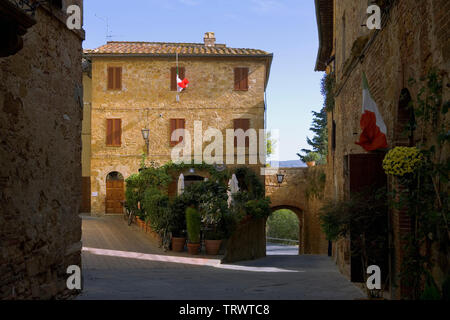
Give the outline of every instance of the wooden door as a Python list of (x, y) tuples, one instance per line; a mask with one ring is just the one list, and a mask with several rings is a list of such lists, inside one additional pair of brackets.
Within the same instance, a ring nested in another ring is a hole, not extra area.
[(124, 180), (106, 180), (106, 213), (123, 213), (123, 206), (122, 202), (125, 198), (124, 191)]
[[(350, 194), (364, 191), (368, 187), (375, 189), (381, 188), (387, 186), (387, 177), (382, 167), (382, 162), (385, 155), (384, 153), (370, 153), (366, 154), (352, 154), (346, 157), (348, 170), (346, 179)], [(351, 282), (363, 282), (365, 270), (364, 271), (360, 254), (356, 254), (354, 248), (357, 247), (358, 235), (354, 233), (350, 225), (350, 240), (351, 262)], [(387, 260), (387, 251), (386, 256), (380, 261), (373, 261), (373, 264), (379, 265), (382, 271), (383, 280), (388, 269)], [(373, 227), (383, 229), (387, 224), (387, 214), (385, 219), (383, 219), (374, 223)], [(386, 215), (387, 213), (387, 203), (386, 205)], [(370, 252), (369, 254), (369, 261), (370, 259)]]

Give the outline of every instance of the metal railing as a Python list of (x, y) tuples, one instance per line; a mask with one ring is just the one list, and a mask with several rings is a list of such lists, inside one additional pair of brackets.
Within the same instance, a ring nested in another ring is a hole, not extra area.
[(274, 241), (290, 242), (294, 243), (299, 244), (299, 241), (297, 240), (287, 239), (283, 239), (270, 237), (266, 237), (266, 241), (271, 241), (276, 240)]

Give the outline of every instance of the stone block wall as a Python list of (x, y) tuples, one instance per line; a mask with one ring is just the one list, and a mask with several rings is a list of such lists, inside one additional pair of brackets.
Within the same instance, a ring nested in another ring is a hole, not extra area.
[[(441, 0), (421, 1), (407, 0), (395, 1), (385, 25), (379, 32), (370, 34), (367, 28), (361, 27), (361, 23), (365, 18), (366, 1), (345, 0), (336, 2), (335, 8), (336, 34), (335, 60), (336, 82), (335, 109), (327, 115), (331, 142), (331, 124), (334, 119), (336, 123), (336, 149), (333, 150), (330, 142), (327, 176), (332, 181), (327, 181), (328, 193), (337, 199), (343, 199), (345, 195), (345, 156), (349, 154), (366, 153), (363, 149), (354, 143), (359, 139), (362, 95), (362, 72), (366, 73), (372, 95), (387, 126), (387, 138), (389, 147), (395, 146), (394, 135), (397, 124), (397, 112), (401, 90), (407, 88), (414, 100), (422, 86), (409, 84), (409, 78), (418, 80), (432, 68), (449, 72), (449, 33), (446, 21), (449, 21), (449, 2)], [(358, 37), (370, 36), (369, 46), (363, 57), (358, 57), (353, 66), (346, 69), (346, 63), (351, 58), (351, 50)], [(344, 239), (336, 243), (333, 254), (342, 271), (347, 274), (349, 260), (345, 258), (348, 254), (348, 241)], [(394, 239), (400, 235), (400, 228), (393, 229)], [(448, 87), (448, 73), (444, 77), (444, 88)], [(444, 89), (444, 101), (449, 99), (449, 91)], [(397, 221), (393, 221), (394, 227), (401, 224)], [(396, 257), (396, 262), (401, 261), (400, 257)]]
[(24, 37), (24, 48), (13, 56), (0, 59), (0, 263), (0, 299), (43, 299), (68, 297), (76, 293), (66, 290), (66, 270), (69, 265), (81, 265), (81, 220), (77, 214), (80, 201), (82, 95), (81, 86), (81, 42), (85, 34), (68, 30), (65, 24), (47, 9), (39, 8), (36, 13), (37, 22)]
[[(106, 176), (113, 171), (118, 171), (126, 178), (138, 171), (146, 147), (140, 130), (146, 127), (150, 129), (148, 162), (152, 160), (160, 164), (164, 164), (171, 159), (170, 132), (170, 118), (185, 118), (186, 129), (191, 133), (192, 149), (194, 148), (194, 121), (202, 121), (202, 131), (205, 132), (209, 127), (216, 128), (223, 133), (224, 155), (226, 151), (225, 129), (233, 129), (233, 118), (250, 118), (250, 128), (264, 129), (264, 107), (265, 61), (255, 58), (185, 57), (179, 55), (179, 65), (185, 68), (185, 74), (190, 83), (188, 89), (180, 94), (180, 101), (176, 103), (176, 91), (170, 91), (170, 68), (175, 66), (174, 59), (151, 57), (92, 57), (92, 108), (91, 123), (92, 127), (91, 150), (91, 191), (98, 195), (91, 198), (92, 214), (104, 214), (105, 207)], [(122, 145), (118, 147), (106, 147), (106, 122), (107, 118), (122, 118)], [(122, 91), (107, 91), (107, 66), (122, 66)], [(249, 66), (249, 91), (234, 91), (234, 67)], [(204, 142), (203, 147), (209, 144)]]

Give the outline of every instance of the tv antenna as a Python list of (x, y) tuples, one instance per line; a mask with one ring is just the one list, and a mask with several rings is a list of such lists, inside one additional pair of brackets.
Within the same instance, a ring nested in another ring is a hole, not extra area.
[(106, 33), (105, 38), (106, 42), (110, 41), (114, 37), (118, 37), (118, 35), (112, 35), (111, 32), (109, 25), (109, 21), (107, 17), (104, 18), (99, 16), (96, 14), (94, 14), (97, 18), (105, 22), (106, 26)]

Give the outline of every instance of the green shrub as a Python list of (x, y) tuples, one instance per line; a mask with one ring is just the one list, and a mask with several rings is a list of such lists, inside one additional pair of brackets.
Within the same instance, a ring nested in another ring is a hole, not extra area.
[(149, 220), (152, 228), (155, 232), (159, 232), (163, 231), (169, 227), (171, 220), (170, 212), (169, 207), (169, 199), (167, 195), (157, 188), (151, 187), (144, 192), (144, 196), (142, 201), (142, 205), (143, 209), (146, 213), (145, 220)]
[(321, 158), (320, 154), (316, 152), (310, 152), (305, 155), (300, 157), (302, 161), (306, 163), (307, 162), (319, 161)]
[(270, 204), (270, 200), (267, 196), (267, 198), (255, 200), (249, 200), (245, 205), (245, 207), (246, 213), (256, 219), (261, 218), (267, 218), (271, 213)]
[[(298, 240), (299, 238), (299, 223), (297, 215), (293, 211), (282, 209), (278, 210), (270, 215), (267, 221), (267, 234), (269, 237), (285, 239)], [(290, 241), (289, 244), (293, 244)]]
[(186, 221), (188, 234), (189, 242), (192, 243), (199, 243), (200, 241), (201, 216), (200, 215), (198, 211), (195, 208), (189, 207), (186, 210)]

